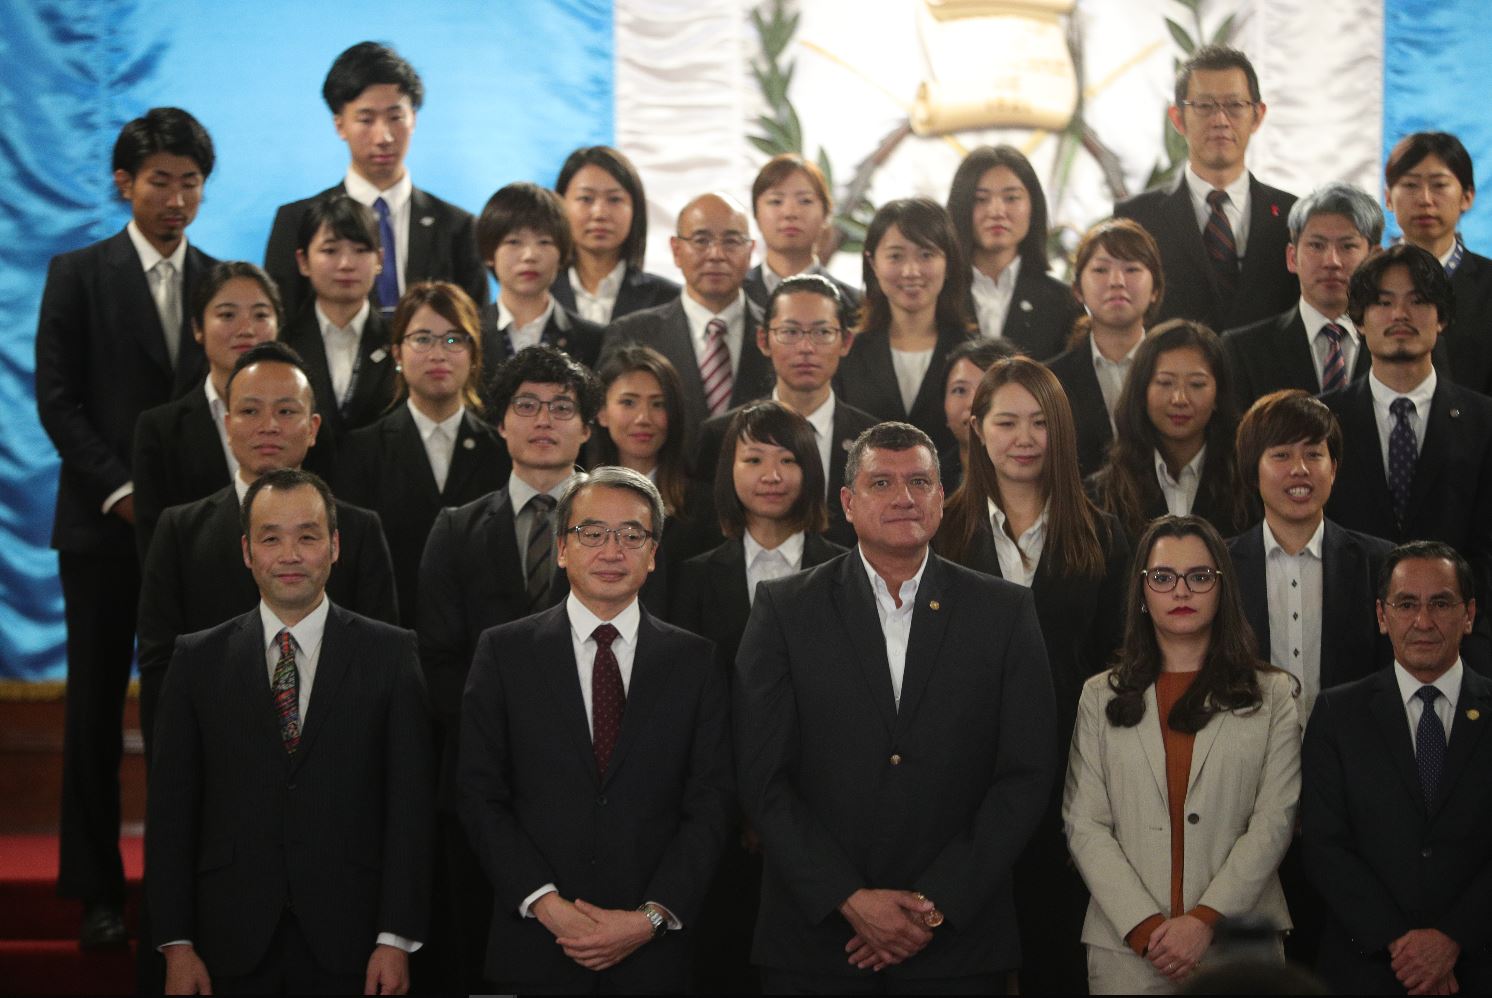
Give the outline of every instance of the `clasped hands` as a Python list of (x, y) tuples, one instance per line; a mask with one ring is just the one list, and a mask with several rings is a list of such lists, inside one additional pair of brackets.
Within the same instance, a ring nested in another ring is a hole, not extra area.
[(911, 891), (861, 888), (840, 905), (840, 911), (856, 932), (845, 947), (849, 962), (858, 968), (878, 971), (904, 961), (922, 950), (933, 939), (933, 933), (924, 920), (935, 912), (935, 906), (931, 901)]
[(1389, 944), (1392, 967), (1399, 981), (1411, 995), (1453, 995), (1460, 991), (1453, 970), (1460, 953), (1459, 944), (1438, 930), (1426, 928), (1411, 930)]
[(1181, 981), (1193, 972), (1212, 941), (1213, 931), (1204, 921), (1192, 915), (1185, 914), (1164, 921), (1151, 932), (1144, 955), (1152, 964), (1156, 971), (1175, 983)]
[(570, 902), (553, 891), (534, 901), (531, 911), (553, 935), (567, 956), (583, 967), (593, 971), (605, 970), (624, 960), (653, 937), (653, 925), (641, 911), (604, 909), (580, 899)]

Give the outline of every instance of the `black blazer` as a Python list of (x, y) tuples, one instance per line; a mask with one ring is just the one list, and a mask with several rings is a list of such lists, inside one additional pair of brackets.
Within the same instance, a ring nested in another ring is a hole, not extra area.
[(431, 526), (442, 507), (462, 505), (500, 488), (507, 480), (511, 464), (505, 446), (495, 430), (469, 411), (464, 412), (443, 491), (438, 489), (419, 431), (407, 405), (401, 405), (390, 414), (345, 438), (334, 482), (337, 494), (347, 501), (378, 513), (392, 560), (402, 626), (413, 627), (417, 619), (420, 562)]
[[(700, 426), (709, 415), (689, 324), (678, 296), (667, 304), (637, 312), (615, 321), (606, 329), (602, 351), (602, 361), (614, 349), (629, 343), (651, 347), (665, 356), (675, 367), (683, 388), (686, 450), (692, 447)], [(772, 390), (774, 375), (770, 362), (756, 345), (756, 332), (763, 322), (761, 310), (748, 299), (740, 353), (735, 370), (730, 404), (734, 407), (765, 396)]]
[[(40, 422), (58, 451), (61, 465), (51, 547), (63, 551), (128, 558), (136, 548), (133, 532), (122, 518), (102, 512), (104, 499), (133, 479), (131, 456), (136, 420), (142, 412), (184, 395), (200, 384), (206, 370), (204, 352), (191, 333), (190, 308), (184, 305), (177, 363), (173, 371), (149, 282), (127, 230), (107, 239), (52, 259), (41, 303), (36, 338), (36, 401)], [(183, 274), (183, 303), (190, 303), (195, 286), (216, 261), (188, 243)]]
[[(1321, 632), (1319, 688), (1323, 689), (1356, 680), (1392, 661), (1392, 649), (1385, 637), (1379, 633), (1375, 611), (1379, 570), (1392, 545), (1384, 540), (1340, 527), (1327, 519), (1322, 542), (1322, 601), (1318, 609)], [(1262, 522), (1227, 541), (1247, 619), (1257, 639), (1260, 658), (1269, 661), (1271, 648), (1265, 547)]]
[[(1033, 359), (1045, 361), (1063, 352), (1075, 321), (1085, 312), (1077, 302), (1071, 287), (1048, 274), (1022, 264), (1002, 329), (996, 332), (982, 330), (985, 336), (997, 336), (1008, 340)], [(977, 318), (978, 311), (971, 291), (969, 302), (969, 314)]]
[[(712, 550), (689, 559), (680, 566), (680, 582), (675, 589), (671, 621), (678, 626), (707, 638), (714, 643), (719, 661), (728, 674), (734, 671), (736, 657), (751, 609), (751, 599), (748, 593), (744, 541), (739, 537), (729, 539)], [(845, 548), (816, 534), (805, 533), (801, 567), (805, 571), (844, 553)]]
[[(470, 213), (415, 187), (411, 195), (407, 254), (404, 269), (404, 289), (426, 280), (448, 280), (462, 287), (478, 306), (489, 299), (488, 273), (478, 254), (475, 237), (475, 220)], [(308, 280), (300, 274), (296, 261), (297, 235), (302, 218), (313, 201), (346, 192), (343, 181), (313, 196), (278, 207), (266, 248), (264, 268), (274, 279), (280, 292), (286, 316), (295, 316), (313, 295)]]
[[(598, 774), (578, 675), (568, 609), (561, 605), (482, 634), (462, 703), (460, 815), (495, 893), (484, 973), (502, 989), (616, 993), (683, 991), (688, 987), (689, 941), (706, 892), (736, 820), (730, 741), (728, 684), (708, 641), (658, 621), (643, 609), (620, 734), (607, 771)], [(517, 910), (529, 893), (551, 882), (566, 899), (584, 898), (604, 908), (631, 909), (652, 900), (669, 909), (686, 926), (639, 949), (618, 965), (598, 975), (569, 960), (537, 919), (520, 918)]]
[[(1492, 260), (1467, 250), (1452, 277), (1455, 306), (1455, 319), (1442, 333), (1437, 345), (1444, 344), (1448, 351), (1452, 374), (1457, 383), (1483, 394), (1492, 394)], [(1436, 367), (1444, 370), (1438, 361)]]
[(1109, 445), (1113, 439), (1113, 430), (1094, 366), (1090, 339), (1085, 338), (1060, 355), (1045, 363), (1060, 382), (1068, 398), (1074, 419), (1080, 474), (1085, 477), (1097, 471), (1104, 463)]
[(1207, 256), (1183, 172), (1171, 188), (1147, 191), (1115, 204), (1114, 216), (1129, 218), (1143, 226), (1158, 243), (1167, 287), (1156, 322), (1178, 317), (1200, 321), (1215, 331), (1236, 328), (1276, 315), (1298, 303), (1299, 280), (1286, 267), (1285, 248), (1289, 242), (1287, 220), (1296, 196), (1263, 184), (1250, 175), (1250, 218), (1248, 240), (1234, 300), (1224, 302), (1215, 272)]
[[(743, 289), (749, 299), (765, 312), (770, 302), (770, 295), (763, 274), (764, 263), (758, 263), (749, 270), (743, 282)], [(836, 288), (853, 315), (861, 306), (863, 299), (863, 293), (861, 289), (846, 283), (828, 273), (821, 275), (830, 281)]]
[(151, 873), (147, 886), (154, 943), (190, 939), (212, 975), (248, 974), (264, 959), (285, 911), (292, 905), (317, 965), (339, 974), (362, 974), (380, 931), (428, 941), (433, 837), (433, 744), (413, 634), (349, 612), (333, 602), (329, 612), (299, 749), (287, 758), (272, 705), (261, 618), (257, 608), (206, 631), (181, 637), (161, 702), (158, 752), (149, 787), (147, 853)]
[[(541, 335), (540, 342), (560, 349), (585, 366), (594, 369), (599, 358), (605, 327), (581, 318), (557, 301)], [(483, 403), (491, 407), (491, 384), (500, 365), (513, 356), (512, 344), (498, 326), (499, 311), (496, 301), (483, 306), (480, 313), (483, 364), (487, 382), (483, 387)]]
[(947, 562), (930, 552), (915, 600), (900, 706), (895, 703), (882, 633), (862, 558), (853, 550), (809, 571), (760, 586), (737, 656), (735, 726), (742, 804), (762, 840), (766, 862), (752, 962), (777, 970), (859, 979), (868, 986), (876, 978), (847, 964), (843, 948), (854, 933), (837, 909), (859, 887), (908, 889), (926, 894), (948, 918), (931, 943), (915, 957), (880, 973), (894, 980), (989, 974), (1019, 965), (1020, 947), (1010, 885), (1012, 868), (1046, 808), (1057, 772), (1052, 685), (1034, 600), (1023, 588)]
[(684, 562), (707, 551), (720, 542), (722, 536), (706, 483), (688, 480), (686, 484), (686, 497), (683, 507), (667, 517), (655, 551), (655, 568), (649, 575), (639, 594), (643, 606), (658, 619), (673, 623), (671, 608), (674, 595), (680, 583), (680, 573)]
[[(1257, 398), (1282, 389), (1300, 389), (1319, 395), (1322, 387), (1316, 373), (1311, 346), (1297, 304), (1283, 313), (1228, 332), (1223, 337), (1224, 351), (1233, 380), (1235, 400), (1240, 411), (1245, 411)], [(1365, 344), (1360, 341), (1350, 379), (1355, 382), (1365, 376), (1371, 365), (1371, 358)]]
[(133, 452), (135, 530), (139, 560), (143, 565), (157, 521), (164, 509), (204, 498), (232, 482), (217, 425), (213, 418), (202, 383), (196, 389), (173, 401), (142, 412), (136, 424)]
[[(682, 288), (677, 283), (661, 276), (645, 272), (628, 264), (610, 318), (611, 322), (638, 311), (649, 309), (666, 304), (679, 296)], [(549, 290), (561, 306), (573, 314), (577, 312), (575, 292), (570, 283), (569, 268), (563, 267)]]
[(899, 420), (916, 425), (931, 437), (938, 452), (957, 442), (946, 424), (943, 401), (947, 369), (946, 356), (959, 343), (971, 337), (968, 332), (952, 328), (939, 329), (931, 362), (909, 412), (903, 405), (893, 363), (888, 330), (881, 327), (856, 334), (850, 352), (842, 359), (834, 381), (838, 398), (882, 421)]
[(377, 307), (371, 307), (359, 341), (358, 354), (346, 403), (339, 406), (333, 386), (322, 334), (312, 299), (281, 333), (281, 340), (296, 350), (305, 362), (321, 421), (315, 445), (307, 455), (306, 467), (329, 479), (336, 474), (339, 444), (352, 431), (370, 425), (391, 410), (395, 402), (396, 380), (395, 362), (390, 346), (389, 324)]
[(1463, 994), (1492, 992), (1492, 798), (1492, 735), (1492, 680), (1465, 669), (1436, 799), (1425, 806), (1407, 717), (1392, 667), (1347, 685), (1324, 691), (1316, 701), (1302, 749), (1301, 837), (1305, 870), (1326, 903), (1328, 913), (1317, 969), (1331, 990), (1341, 994), (1402, 993), (1386, 950), (1389, 943), (1413, 928), (1435, 927), (1461, 944), (1461, 954), (1453, 970)]

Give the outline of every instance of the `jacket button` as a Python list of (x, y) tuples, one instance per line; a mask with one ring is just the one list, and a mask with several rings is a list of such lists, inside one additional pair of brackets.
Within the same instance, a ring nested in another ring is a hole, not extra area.
[(1194, 825), (1199, 823), (1201, 817), (1196, 813), (1192, 813), (1187, 816), (1187, 820), (1189, 823)]
[(599, 795), (596, 799), (596, 804), (602, 807), (606, 806), (608, 802), (606, 795)]
[(287, 784), (287, 790), (292, 791), (297, 790), (297, 786), (294, 782)]
[(893, 766), (898, 766), (902, 763), (902, 758), (900, 754), (892, 754), (889, 759), (889, 763)]
[(1433, 850), (1429, 847), (1425, 847), (1421, 852), (1422, 858), (1427, 859), (1431, 858), (1433, 854)]

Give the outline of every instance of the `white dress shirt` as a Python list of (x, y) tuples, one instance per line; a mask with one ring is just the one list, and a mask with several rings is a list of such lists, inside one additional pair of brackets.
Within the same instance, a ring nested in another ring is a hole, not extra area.
[(1004, 579), (1029, 588), (1037, 570), (1044, 546), (1045, 535), (1050, 507), (1048, 503), (1036, 521), (1016, 539), (1012, 540), (1006, 530), (1007, 516), (992, 500), (986, 499), (1001, 574)]
[(857, 546), (856, 551), (868, 576), (883, 634), (895, 702), (898, 709), (902, 691), (908, 647), (916, 594), (928, 560), (927, 552), (916, 573), (901, 584), (899, 594), (901, 605), (897, 606), (886, 583)]
[[(771, 295), (786, 277), (780, 275), (763, 259), (761, 266), (761, 272), (764, 285), (769, 296)], [(818, 275), (832, 280), (832, 274), (820, 263), (816, 261), (807, 268), (791, 276)]]
[(1323, 603), (1323, 578), (1322, 547), (1324, 532), (1324, 519), (1303, 549), (1292, 556), (1278, 543), (1266, 518), (1262, 526), (1265, 561), (1270, 646), (1267, 650), (1273, 665), (1290, 673), (1302, 683), (1299, 710), (1301, 725), (1305, 725), (1321, 686), (1321, 618)]
[(443, 492), (452, 460), (464, 413), (464, 406), (459, 406), (453, 415), (440, 422), (434, 421), (420, 411), (411, 398), (406, 402), (422, 442), (439, 491)]
[(1000, 338), (1012, 303), (1021, 264), (1021, 256), (1016, 256), (1000, 273), (997, 278), (991, 278), (977, 267), (973, 267), (971, 289), (978, 324), (983, 337), (993, 339)]
[(230, 444), (225, 421), (226, 403), (218, 394), (213, 384), (211, 376), (204, 379), (204, 390), (210, 414), (216, 429), (230, 475), (230, 479), (236, 479), (239, 465)]
[(708, 354), (707, 324), (713, 319), (718, 318), (726, 322), (725, 341), (728, 349), (733, 377), (739, 371), (744, 339), (747, 312), (744, 292), (739, 291), (732, 303), (719, 313), (713, 313), (706, 307), (693, 299), (687, 290), (679, 296), (689, 326), (697, 367)]
[(1307, 337), (1318, 386), (1322, 384), (1325, 365), (1330, 349), (1330, 339), (1323, 330), (1328, 323), (1335, 323), (1347, 333), (1342, 339), (1340, 346), (1345, 366), (1345, 379), (1350, 382), (1361, 345), (1360, 335), (1350, 317), (1344, 314), (1333, 319), (1323, 314), (1302, 297), (1299, 303), (1299, 312)]
[(543, 332), (555, 310), (555, 300), (549, 296), (547, 306), (539, 316), (527, 323), (520, 325), (516, 324), (513, 314), (499, 296), (498, 305), (498, 330), (506, 332), (515, 354), (525, 348), (540, 345)]
[(569, 278), (576, 304), (576, 311), (579, 316), (597, 324), (606, 325), (610, 323), (616, 300), (625, 276), (627, 264), (624, 259), (618, 263), (613, 270), (600, 281), (594, 294), (586, 290), (575, 266), (569, 269)]
[(749, 601), (753, 606), (758, 583), (782, 578), (795, 573), (801, 569), (805, 538), (804, 532), (799, 531), (791, 535), (775, 548), (764, 548), (754, 537), (748, 528), (743, 534), (747, 587)]
[(1431, 403), (1438, 380), (1437, 371), (1432, 367), (1427, 377), (1417, 387), (1402, 395), (1381, 382), (1371, 370), (1367, 376), (1379, 438), (1383, 470), (1386, 476), (1389, 466), (1389, 443), (1390, 435), (1397, 421), (1391, 410), (1392, 403), (1399, 397), (1406, 397), (1414, 404), (1414, 411), (1409, 414), (1409, 423), (1416, 439), (1416, 453), (1422, 450)]
[[(1463, 663), (1459, 656), (1455, 663), (1432, 684), (1443, 694), (1435, 700), (1434, 707), (1449, 741), (1463, 679)], [(1410, 673), (1396, 660), (1394, 669), (1410, 732), (1411, 744), (1418, 753), (1417, 737), (1418, 727), (1424, 709), (1424, 703), (1415, 694), (1425, 684)]]
[[(825, 402), (810, 414), (802, 414), (809, 423), (814, 432), (824, 480), (826, 498), (829, 491), (828, 475), (833, 441), (833, 422), (836, 403), (835, 395), (831, 390)], [(775, 401), (782, 402), (778, 388), (774, 387), (771, 398)]]
[(360, 341), (371, 310), (371, 303), (366, 299), (346, 326), (338, 326), (327, 317), (319, 302), (315, 305), (315, 315), (321, 334), (336, 403), (340, 406), (347, 400), (358, 361)]
[(350, 197), (372, 209), (376, 200), (382, 197), (388, 208), (390, 225), (395, 237), (395, 258), (399, 290), (401, 295), (406, 288), (406, 268), (412, 210), (411, 203), (413, 188), (410, 175), (406, 169), (402, 179), (389, 188), (381, 191), (350, 168), (344, 180), (345, 190)]
[[(1222, 189), (1230, 196), (1221, 208), (1230, 225), (1239, 262), (1245, 258), (1249, 232), (1251, 199), (1250, 175), (1245, 169), (1232, 183)], [(1205, 198), (1214, 188), (1210, 183), (1198, 176), (1188, 163), (1185, 172), (1185, 182), (1189, 192), (1200, 232), (1205, 231), (1212, 209)]]
[(1168, 512), (1172, 515), (1181, 516), (1189, 515), (1194, 505), (1199, 488), (1206, 450), (1205, 444), (1193, 459), (1183, 467), (1178, 478), (1172, 478), (1164, 457), (1158, 449), (1154, 452), (1156, 476), (1166, 502)]
[(1094, 369), (1111, 427), (1111, 432), (1116, 431), (1114, 416), (1124, 383), (1140, 345), (1143, 341), (1142, 335), (1126, 355), (1118, 361), (1113, 361), (1104, 356), (1098, 347), (1095, 339), (1090, 335), (1089, 340)]
[(891, 355), (901, 400), (905, 411), (910, 413), (925, 377), (930, 367), (934, 352), (933, 348), (915, 351), (908, 351), (891, 348)]

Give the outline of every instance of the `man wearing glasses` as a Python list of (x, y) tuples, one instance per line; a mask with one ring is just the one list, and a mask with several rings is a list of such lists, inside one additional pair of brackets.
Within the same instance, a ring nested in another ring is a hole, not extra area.
[(652, 568), (664, 517), (663, 501), (649, 478), (627, 468), (605, 467), (570, 480), (556, 509), (557, 563), (567, 574), (570, 592), (562, 604), (482, 634), (463, 701), (458, 790), (461, 817), (495, 894), (485, 967), (486, 978), (503, 992), (611, 993), (681, 992), (689, 988), (689, 937), (684, 930), (694, 922), (735, 820), (727, 685), (710, 641), (658, 621), (642, 608), (637, 595)]
[(728, 408), (765, 396), (771, 383), (767, 360), (759, 351), (749, 348), (762, 324), (762, 312), (742, 291), (754, 244), (744, 209), (727, 194), (706, 194), (693, 199), (678, 215), (677, 234), (670, 240), (675, 262), (685, 277), (685, 292), (669, 303), (623, 317), (608, 328), (603, 342), (602, 359), (613, 349), (630, 342), (651, 347), (667, 357), (679, 373), (684, 393), (686, 448), (693, 446), (701, 424), (708, 418), (723, 414)]
[(1188, 160), (1181, 177), (1169, 188), (1146, 191), (1115, 205), (1115, 216), (1131, 218), (1147, 229), (1160, 247), (1167, 290), (1157, 321), (1180, 317), (1202, 322), (1215, 330), (1231, 329), (1273, 316), (1295, 305), (1299, 292), (1298, 280), (1286, 269), (1287, 221), (1295, 196), (1261, 183), (1246, 170), (1245, 155), (1250, 140), (1262, 123), (1266, 111), (1255, 70), (1245, 54), (1224, 46), (1204, 46), (1181, 68), (1168, 121), (1185, 139)]
[(554, 511), (574, 474), (579, 449), (589, 436), (601, 395), (592, 374), (560, 350), (544, 345), (525, 348), (499, 368), (491, 384), (497, 430), (506, 443), (513, 464), (506, 486), (463, 506), (441, 510), (431, 530), (420, 566), (420, 599), (417, 622), (421, 659), (443, 742), (438, 806), (455, 926), (470, 989), (479, 987), (480, 961), (492, 907), (491, 895), (456, 817), (455, 775), (461, 698), (478, 638), (486, 630), (558, 604), (569, 591), (565, 574), (555, 571), (553, 536)]

